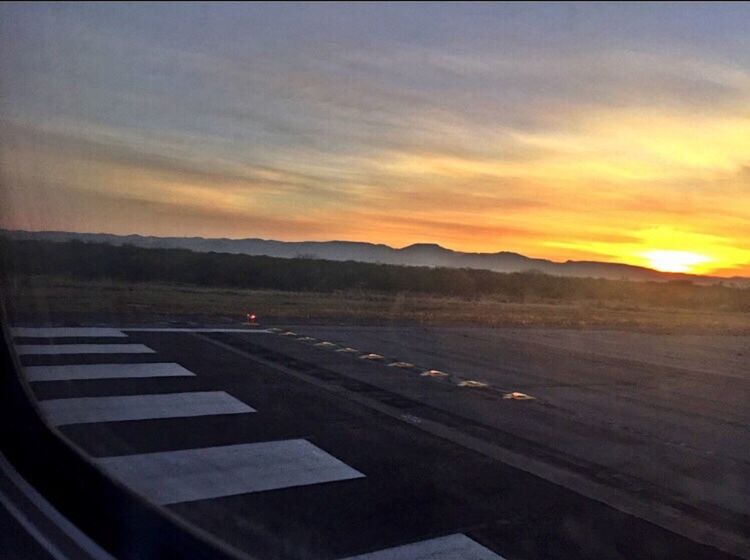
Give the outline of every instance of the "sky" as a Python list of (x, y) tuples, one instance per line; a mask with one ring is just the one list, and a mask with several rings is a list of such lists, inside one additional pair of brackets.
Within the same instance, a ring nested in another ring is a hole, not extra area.
[(555, 3), (393, 4), (0, 4), (0, 225), (5, 228), (178, 236), (367, 241), (399, 247), (424, 241), (463, 251), (510, 251), (556, 260), (599, 260), (705, 274), (750, 275), (750, 4)]

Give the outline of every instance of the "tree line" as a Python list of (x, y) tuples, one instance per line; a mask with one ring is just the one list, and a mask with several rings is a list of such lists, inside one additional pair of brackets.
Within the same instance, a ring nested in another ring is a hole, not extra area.
[(683, 281), (663, 282), (646, 282), (553, 276), (535, 272), (502, 273), (484, 270), (406, 266), (300, 258), (291, 259), (210, 252), (197, 252), (181, 249), (143, 248), (128, 245), (118, 246), (77, 241), (60, 242), (33, 240), (15, 240), (0, 236), (0, 263), (7, 276), (51, 275), (84, 280), (116, 280), (130, 282), (160, 282), (215, 287), (321, 292), (350, 291), (354, 290), (384, 293), (412, 293), (473, 298), (492, 296), (511, 302), (560, 302), (590, 300), (639, 305), (719, 310), (750, 311), (750, 290), (720, 285), (702, 286)]

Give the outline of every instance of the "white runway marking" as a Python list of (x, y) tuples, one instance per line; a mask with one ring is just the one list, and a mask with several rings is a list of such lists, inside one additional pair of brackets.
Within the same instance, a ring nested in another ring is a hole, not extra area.
[(111, 475), (156, 504), (168, 504), (329, 482), (360, 478), (364, 475), (307, 441), (298, 439), (290, 440), (225, 446), (103, 458), (95, 460)]
[(71, 398), (44, 400), (38, 403), (50, 423), (57, 426), (68, 424), (184, 417), (225, 414), (233, 414), (255, 412), (251, 407), (222, 391), (221, 391), (143, 395)]
[(41, 355), (85, 354), (112, 354), (135, 353), (156, 353), (150, 348), (141, 344), (74, 344), (52, 345), (38, 344), (40, 345), (16, 345), (15, 347), (17, 354), (22, 355), (36, 354)]
[(195, 374), (176, 363), (148, 363), (120, 364), (111, 364), (64, 365), (48, 366), (30, 366), (23, 368), (28, 381), (47, 381), (70, 380), (131, 378), (171, 377), (182, 376), (194, 376)]
[(74, 337), (128, 337), (125, 333), (118, 329), (93, 327), (92, 328), (74, 327), (40, 327), (36, 328), (26, 327), (15, 327), (11, 329), (12, 335), (18, 337), (39, 337), (43, 338)]
[(496, 554), (463, 534), (455, 534), (447, 536), (414, 543), (402, 546), (386, 549), (352, 557), (346, 560), (483, 560), (503, 560), (503, 557)]

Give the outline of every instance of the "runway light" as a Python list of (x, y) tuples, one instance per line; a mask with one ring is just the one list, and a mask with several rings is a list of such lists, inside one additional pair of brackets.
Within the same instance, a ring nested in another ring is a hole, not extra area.
[(247, 315), (247, 319), (248, 323), (255, 323), (257, 318), (255, 314), (252, 313), (248, 313)]
[(427, 370), (420, 374), (421, 376), (426, 377), (447, 377), (449, 374), (441, 371), (432, 369), (433, 370)]
[(524, 393), (518, 392), (510, 392), (512, 393), (507, 393), (503, 395), (503, 399), (510, 400), (535, 400), (535, 398), (531, 396)]
[(405, 368), (413, 368), (414, 366), (413, 364), (406, 362), (400, 361), (399, 361), (388, 364), (388, 367), (394, 367), (407, 369)]
[(473, 380), (465, 380), (458, 383), (458, 386), (462, 387), (477, 388), (482, 388), (487, 387), (487, 384), (479, 381)]

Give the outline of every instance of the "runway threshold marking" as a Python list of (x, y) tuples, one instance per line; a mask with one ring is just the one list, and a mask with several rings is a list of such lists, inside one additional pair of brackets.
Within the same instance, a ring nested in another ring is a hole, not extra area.
[(15, 348), (18, 355), (52, 355), (75, 354), (120, 354), (143, 353), (155, 353), (154, 350), (142, 344), (68, 344), (52, 345), (40, 344), (38, 345), (16, 345)]
[(16, 337), (47, 338), (82, 337), (128, 337), (122, 330), (113, 328), (91, 327), (12, 327), (11, 334)]
[(504, 560), (502, 556), (495, 553), (463, 534), (454, 534), (446, 536), (381, 550), (352, 557), (345, 560), (454, 560), (458, 559), (465, 560)]
[(115, 363), (113, 364), (61, 365), (49, 366), (28, 366), (23, 368), (28, 381), (48, 381), (71, 380), (100, 379), (173, 377), (190, 376), (196, 375), (177, 363), (139, 363), (131, 364)]
[(365, 476), (306, 440), (287, 440), (121, 456), (96, 459), (97, 463), (111, 475), (155, 503), (163, 505), (255, 492), (361, 478)]
[(235, 414), (255, 412), (253, 408), (223, 391), (210, 391), (141, 395), (51, 399), (39, 401), (40, 408), (51, 424), (58, 426), (70, 424), (165, 418), (173, 418), (225, 414)]

